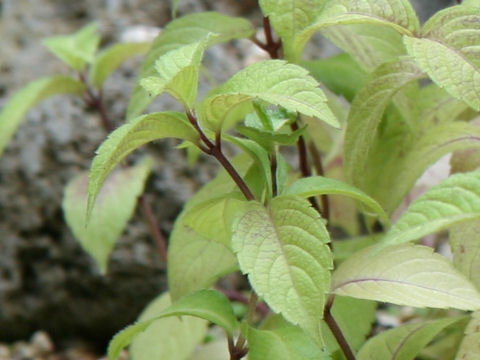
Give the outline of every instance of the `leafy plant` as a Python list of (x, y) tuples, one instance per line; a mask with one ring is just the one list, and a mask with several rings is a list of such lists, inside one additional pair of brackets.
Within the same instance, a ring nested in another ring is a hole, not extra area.
[[(163, 257), (168, 270), (169, 290), (150, 305), (136, 322), (113, 337), (107, 355), (112, 360), (130, 343), (133, 359), (185, 359), (216, 358), (220, 340), (231, 359), (458, 359), (480, 359), (479, 311), (480, 307), (479, 259), (480, 177), (479, 163), (480, 131), (475, 121), (480, 107), (480, 2), (472, 0), (444, 9), (422, 25), (408, 0), (349, 0), (283, 1), (260, 0), (266, 41), (258, 40), (251, 22), (214, 13), (200, 13), (174, 19), (151, 44), (118, 44), (97, 54), (98, 36), (93, 24), (75, 34), (47, 39), (46, 46), (80, 75), (79, 80), (61, 75), (35, 81), (13, 97), (0, 114), (0, 150), (8, 143), (26, 110), (44, 98), (59, 93), (84, 94), (88, 104), (98, 110), (109, 136), (99, 148), (91, 166), (88, 184), (84, 173), (67, 185), (63, 206), (68, 224), (84, 248), (95, 258), (103, 272), (107, 270), (107, 257), (128, 220), (155, 160), (148, 157), (133, 167), (118, 166), (130, 153), (148, 142), (169, 137), (180, 139), (189, 153), (201, 152), (216, 159), (223, 169), (188, 201), (176, 221)], [(210, 46), (238, 38), (248, 38), (272, 57), (249, 66), (199, 99), (197, 91), (203, 56)], [(102, 102), (101, 88), (108, 75), (128, 56), (147, 52), (131, 97), (125, 124), (114, 130)], [(389, 226), (422, 173), (442, 156), (452, 152), (456, 172), (414, 200), (393, 226)], [(304, 46), (315, 32), (319, 32), (345, 52), (327, 59), (301, 61)], [(393, 329), (381, 331), (376, 313), (378, 305), (395, 311), (395, 305), (417, 307), (410, 320)], [(143, 113), (152, 99), (167, 92), (184, 107), (184, 112)], [(421, 239), (448, 228), (453, 260), (438, 253)], [(140, 200), (157, 241), (165, 247), (147, 202)], [(248, 285), (240, 288), (220, 280), (226, 276), (239, 278), (244, 274)], [(238, 150), (238, 156), (226, 156), (225, 143)], [(285, 159), (297, 150), (298, 167)], [(213, 330), (224, 328), (224, 336)]]

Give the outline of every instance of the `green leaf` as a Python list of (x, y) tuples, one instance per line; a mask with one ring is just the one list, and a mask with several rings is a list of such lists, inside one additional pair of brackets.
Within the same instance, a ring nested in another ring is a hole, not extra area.
[(355, 98), (351, 106), (347, 122), (347, 128), (345, 138), (345, 149), (344, 147), (346, 176), (349, 181), (363, 190), (364, 187), (360, 180), (363, 179), (368, 156), (373, 143), (372, 138), (376, 132), (382, 118), (383, 113), (394, 95), (403, 87), (408, 84), (424, 76), (413, 61), (406, 59), (381, 65), (373, 72), (368, 82)]
[(454, 360), (479, 360), (480, 358), (480, 312), (476, 311), (478, 312), (473, 313), (470, 321), (467, 327), (465, 332), (465, 336), (461, 344), (457, 354)]
[(106, 79), (126, 60), (132, 57), (145, 54), (151, 47), (151, 42), (133, 42), (131, 43), (124, 43), (116, 44), (103, 51), (97, 56), (93, 62), (89, 72), (89, 80), (92, 85), (97, 88), (101, 88)]
[(389, 219), (382, 208), (376, 201), (360, 190), (344, 182), (334, 179), (318, 176), (312, 176), (296, 180), (285, 192), (286, 195), (295, 195), (307, 198), (314, 196), (329, 194), (335, 194), (344, 195), (355, 199), (361, 202), (377, 214), (387, 227), (389, 226)]
[(173, 360), (183, 360), (189, 357), (193, 353), (194, 349), (206, 334), (207, 324), (206, 320), (188, 316), (163, 318), (159, 320), (155, 320), (159, 315), (168, 310), (171, 304), (169, 294), (165, 293), (152, 301), (142, 313), (139, 318), (138, 322), (126, 328), (117, 334), (111, 341), (108, 348), (108, 354), (109, 360), (115, 360), (122, 349), (133, 341), (130, 351), (131, 357), (136, 360), (146, 360), (167, 358)]
[(450, 229), (449, 240), (452, 252), (453, 252), (453, 262), (456, 268), (458, 269), (480, 289), (480, 273), (478, 270), (480, 266), (480, 240), (479, 236), (480, 232), (480, 220), (466, 222), (455, 226)]
[(281, 39), (283, 48), (285, 55), (285, 59), (290, 60), (294, 60), (299, 58), (301, 54), (296, 52), (294, 46), (297, 35), (314, 22), (317, 17), (321, 12), (326, 0), (262, 0), (259, 3), (265, 17), (268, 17), (272, 26)]
[(339, 126), (338, 121), (327, 105), (327, 100), (322, 90), (318, 88), (318, 84), (308, 73), (304, 68), (281, 60), (269, 60), (255, 63), (237, 73), (212, 95), (203, 100), (199, 107), (199, 117), (211, 130), (220, 130), (230, 112), (243, 103), (258, 99), (262, 100), (274, 105), (278, 105), (290, 111), (318, 118), (335, 127)]
[(455, 308), (465, 310), (471, 310), (480, 309), (480, 295), (471, 283), (445, 258), (438, 254), (432, 252), (432, 248), (424, 246), (409, 244), (402, 244), (379, 249), (378, 246), (369, 247), (353, 255), (340, 265), (333, 274), (332, 279), (331, 292), (335, 294), (396, 304), (418, 307), (445, 308)]
[(175, 19), (177, 17), (177, 13), (179, 2), (179, 0), (171, 0), (171, 14), (173, 19)]
[(452, 175), (441, 183), (431, 188), (425, 193), (416, 199), (404, 213), (386, 235), (382, 241), (383, 245), (396, 244), (415, 240), (427, 235), (465, 221), (477, 219), (480, 217), (480, 171), (477, 171), (469, 173)]
[(306, 43), (316, 31), (323, 30), (333, 26), (367, 24), (371, 26), (370, 28), (376, 28), (379, 33), (375, 37), (382, 38), (380, 24), (398, 33), (411, 35), (415, 33), (419, 30), (419, 21), (413, 8), (408, 0), (362, 0), (358, 1), (350, 0), (329, 0), (321, 14), (314, 23), (303, 31), (296, 37), (294, 47), (296, 56), (299, 56)]
[(353, 254), (369, 246), (376, 244), (380, 239), (382, 235), (376, 234), (377, 235), (359, 236), (355, 237), (346, 239), (342, 239), (332, 242), (333, 247), (334, 259), (335, 260), (340, 262), (345, 260)]
[(420, 68), (429, 75), (434, 82), (456, 98), (463, 100), (473, 108), (478, 111), (480, 110), (480, 96), (477, 89), (480, 85), (480, 68), (475, 64), (468, 60), (464, 54), (459, 50), (447, 46), (437, 41), (424, 38), (421, 39), (408, 37), (404, 37), (404, 42), (410, 55), (414, 57)]
[[(354, 61), (350, 55), (343, 53), (324, 59), (309, 61), (304, 61), (300, 64), (307, 69), (312, 75), (315, 78), (322, 83), (330, 90), (336, 94), (344, 96), (350, 102), (363, 86), (367, 79), (365, 71)], [(338, 74), (342, 74), (342, 76), (338, 76)]]
[(155, 68), (158, 74), (141, 79), (140, 84), (152, 97), (157, 96), (167, 90), (172, 96), (176, 98), (188, 109), (192, 108), (196, 100), (198, 85), (198, 74), (205, 49), (215, 36), (213, 33), (208, 33), (202, 40), (174, 49), (159, 57), (155, 63)]
[(100, 37), (98, 33), (98, 24), (89, 24), (73, 34), (69, 35), (56, 36), (45, 39), (43, 43), (51, 52), (75, 70), (80, 71), (84, 68), (87, 63), (92, 63), (100, 41)]
[(360, 360), (385, 360), (389, 359), (402, 360), (413, 360), (422, 349), (437, 335), (445, 328), (463, 319), (465, 317), (452, 317), (405, 325), (383, 332), (369, 340), (362, 348), (356, 357)]
[(197, 138), (197, 134), (192, 125), (188, 122), (183, 114), (172, 112), (161, 112), (141, 116), (120, 127), (111, 133), (98, 149), (91, 166), (88, 192), (87, 221), (93, 208), (94, 202), (103, 183), (109, 174), (121, 160), (122, 160), (131, 152), (141, 146), (151, 141), (168, 137), (172, 137), (190, 141), (196, 144)]
[[(218, 37), (210, 38), (209, 46), (238, 38), (249, 38), (255, 31), (250, 21), (242, 18), (228, 16), (213, 12), (204, 12), (189, 15), (173, 20), (166, 26), (155, 40), (150, 51), (147, 55), (142, 65), (138, 79), (140, 79), (150, 76), (155, 75), (154, 64), (159, 57), (170, 51), (185, 45), (200, 41), (206, 37), (208, 33), (213, 33), (218, 34)], [(127, 118), (130, 119), (139, 115), (149, 105), (152, 100), (141, 86), (137, 84), (134, 89), (129, 101), (127, 112)]]
[(244, 214), (240, 216), (233, 228), (232, 246), (237, 255), (241, 271), (248, 275), (251, 284), (259, 296), (263, 297), (275, 312), (282, 313), (287, 320), (302, 327), (313, 338), (320, 342), (320, 320), (323, 316), (323, 308), (330, 281), (330, 270), (332, 266), (332, 256), (328, 247), (329, 237), (324, 224), (317, 213), (306, 200), (291, 196), (281, 196), (273, 199), (267, 208), (256, 202), (250, 202)]
[(261, 146), (270, 153), (275, 149), (275, 145), (295, 145), (300, 137), (306, 131), (306, 126), (303, 127), (291, 132), (276, 132), (264, 130), (260, 130), (256, 128), (252, 127), (244, 126), (241, 125), (236, 127), (236, 131), (241, 134), (251, 139)]
[(84, 85), (80, 82), (67, 76), (57, 75), (57, 76), (41, 78), (30, 83), (20, 90), (5, 104), (0, 112), (0, 156), (4, 149), (23, 119), (28, 110), (44, 99), (48, 97), (60, 94), (70, 94), (81, 95), (85, 89)]
[(107, 269), (108, 258), (118, 238), (124, 230), (136, 207), (137, 197), (143, 193), (145, 182), (151, 170), (153, 163), (152, 158), (147, 158), (134, 167), (122, 169), (115, 172), (108, 178), (99, 194), (97, 204), (92, 213), (92, 218), (87, 227), (86, 211), (87, 203), (87, 195), (88, 173), (82, 173), (71, 180), (65, 189), (64, 197), (62, 205), (66, 221), (77, 239), (85, 250), (95, 259), (101, 271), (105, 273)]
[(249, 360), (296, 360), (300, 359), (305, 360), (330, 360), (329, 354), (323, 350), (314, 342), (298, 327), (284, 321), (282, 325), (266, 330), (261, 330), (248, 326), (246, 332), (246, 336), (249, 348), (248, 356)]

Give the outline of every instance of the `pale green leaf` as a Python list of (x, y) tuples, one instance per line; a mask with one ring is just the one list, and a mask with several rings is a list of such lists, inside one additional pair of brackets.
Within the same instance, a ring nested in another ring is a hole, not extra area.
[(387, 227), (389, 226), (389, 219), (382, 208), (377, 202), (362, 191), (353, 186), (339, 180), (318, 176), (312, 176), (297, 180), (285, 190), (285, 195), (295, 195), (307, 198), (315, 196), (335, 194), (347, 196), (352, 198), (361, 202), (378, 215)]
[[(143, 332), (135, 334), (130, 334), (135, 336), (130, 347), (130, 357), (134, 360), (148, 360), (157, 359), (184, 360), (189, 358), (198, 344), (202, 341), (207, 332), (207, 328), (208, 322), (199, 318), (188, 316), (177, 317), (177, 316), (163, 318), (159, 320), (154, 320), (158, 315), (169, 308), (171, 302), (169, 294), (165, 293), (152, 301), (145, 309), (140, 316), (137, 323), (131, 326), (134, 328), (141, 324), (150, 323), (150, 326)], [(110, 342), (108, 354), (114, 342), (115, 338)], [(132, 342), (132, 336), (126, 340)]]
[[(232, 17), (213, 12), (203, 12), (189, 15), (175, 19), (166, 26), (155, 40), (150, 51), (147, 55), (142, 65), (138, 78), (141, 79), (150, 76), (155, 75), (154, 64), (157, 59), (164, 54), (179, 47), (199, 41), (205, 38), (208, 33), (214, 33), (219, 35), (211, 39), (209, 46), (231, 40), (237, 38), (247, 38), (254, 34), (254, 29), (250, 21), (237, 17)], [(151, 99), (141, 86), (137, 84), (134, 89), (129, 101), (127, 112), (128, 119), (138, 116), (150, 104)]]
[(269, 60), (255, 63), (237, 73), (212, 95), (203, 100), (200, 106), (200, 118), (211, 130), (218, 130), (222, 128), (223, 123), (230, 112), (239, 105), (245, 102), (259, 99), (274, 105), (278, 105), (290, 111), (318, 118), (335, 127), (339, 126), (338, 121), (327, 105), (327, 98), (316, 82), (303, 67), (280, 60)]
[(464, 101), (477, 111), (480, 110), (480, 93), (478, 89), (480, 88), (480, 68), (466, 57), (461, 51), (443, 44), (438, 41), (432, 40), (425, 38), (415, 38), (404, 36), (404, 42), (410, 55), (414, 57), (417, 63), (423, 71), (427, 73), (434, 82), (453, 96)]
[(98, 33), (98, 26), (95, 24), (91, 24), (84, 27), (74, 34), (57, 36), (51, 37), (44, 40), (44, 45), (55, 55), (75, 70), (81, 71), (87, 63), (92, 63), (100, 41), (100, 37)]
[(143, 193), (145, 182), (151, 170), (153, 163), (152, 159), (147, 158), (134, 167), (119, 169), (108, 178), (99, 194), (96, 206), (92, 212), (92, 217), (87, 227), (86, 211), (87, 205), (87, 195), (88, 173), (81, 173), (69, 182), (65, 190), (62, 206), (66, 221), (77, 239), (85, 250), (95, 259), (102, 273), (106, 273), (108, 258), (117, 240), (124, 230), (136, 207), (137, 197)]
[(281, 39), (283, 48), (285, 55), (285, 59), (290, 60), (294, 60), (299, 58), (301, 54), (295, 52), (294, 46), (297, 35), (313, 23), (322, 10), (326, 0), (260, 0), (259, 4), (265, 17), (268, 17), (272, 26)]
[(324, 224), (317, 213), (305, 199), (291, 196), (281, 196), (273, 199), (267, 208), (256, 202), (250, 202), (244, 214), (240, 216), (233, 228), (232, 246), (237, 255), (242, 272), (248, 275), (251, 284), (259, 296), (263, 298), (275, 312), (282, 313), (287, 320), (302, 327), (313, 338), (320, 342), (320, 320), (323, 316), (323, 308), (330, 281), (330, 270), (332, 266), (332, 256), (328, 247), (329, 237)]
[(462, 3), (463, 5), (472, 6), (480, 7), (480, 1), (478, 0), (463, 0)]
[(140, 84), (149, 94), (150, 96), (154, 97), (166, 91), (176, 98), (187, 108), (192, 108), (196, 100), (198, 84), (198, 75), (204, 52), (209, 43), (215, 38), (215, 34), (209, 33), (202, 40), (174, 49), (159, 57), (155, 63), (156, 74), (145, 78), (141, 79)]
[(91, 166), (88, 193), (87, 219), (88, 219), (93, 207), (95, 199), (103, 183), (109, 174), (121, 160), (134, 150), (141, 146), (151, 141), (168, 137), (172, 137), (190, 141), (196, 144), (197, 136), (196, 131), (183, 114), (172, 112), (161, 112), (141, 116), (120, 127), (111, 133), (98, 149)]
[(340, 239), (332, 242), (334, 256), (334, 260), (339, 261), (344, 261), (353, 254), (369, 246), (376, 244), (380, 239), (382, 235), (380, 234), (375, 234), (377, 235), (359, 236), (346, 239)]
[[(190, 360), (224, 360), (229, 359), (230, 355), (228, 348), (228, 340), (224, 332), (219, 336), (217, 333), (214, 339), (204, 343), (197, 346), (193, 355)], [(213, 328), (213, 332), (218, 329)]]
[(0, 112), (0, 156), (20, 124), (28, 110), (44, 99), (48, 97), (60, 94), (70, 94), (81, 95), (85, 89), (84, 85), (80, 82), (67, 76), (57, 75), (57, 76), (41, 78), (30, 83), (16, 93), (3, 107)]
[(358, 1), (348, 0), (329, 0), (321, 14), (314, 23), (303, 31), (296, 37), (294, 47), (295, 54), (299, 56), (306, 43), (315, 32), (321, 30), (334, 26), (354, 24), (363, 24), (374, 25), (381, 32), (379, 24), (389, 28), (399, 33), (411, 35), (415, 33), (419, 30), (419, 21), (413, 8), (408, 0), (362, 0)]
[(405, 325), (383, 332), (369, 340), (362, 348), (358, 354), (358, 360), (411, 360), (415, 359), (417, 355), (429, 342), (445, 328), (463, 319), (465, 317), (452, 317)]
[(468, 318), (455, 324), (450, 326), (439, 334), (432, 342), (419, 353), (419, 358), (427, 360), (450, 360), (454, 359), (464, 335), (464, 331), (468, 321)]
[(382, 118), (385, 109), (393, 97), (401, 88), (410, 83), (424, 76), (414, 62), (409, 59), (405, 59), (381, 65), (373, 72), (368, 82), (355, 98), (353, 102), (348, 116), (344, 150), (346, 175), (348, 180), (362, 189), (364, 187), (360, 180), (364, 178), (365, 169), (368, 159), (369, 153), (373, 144), (372, 138), (375, 134)]
[(93, 62), (89, 72), (89, 79), (91, 84), (97, 88), (101, 88), (106, 79), (126, 60), (132, 57), (145, 54), (151, 47), (151, 42), (133, 42), (131, 43), (124, 43), (116, 44), (103, 51), (97, 56)]
[(471, 310), (480, 309), (480, 295), (474, 287), (446, 258), (433, 252), (432, 248), (424, 246), (409, 244), (402, 244), (380, 248), (375, 246), (364, 249), (353, 255), (340, 265), (333, 274), (332, 279), (331, 291), (335, 294), (396, 304), (418, 307), (445, 308), (456, 308), (464, 310)]
[(461, 344), (457, 354), (455, 360), (480, 360), (480, 312), (476, 311), (478, 312), (473, 313), (470, 321), (465, 331), (465, 336)]
[(478, 219), (480, 216), (480, 171), (461, 174), (456, 174), (451, 176), (439, 184), (434, 186), (414, 201), (393, 226), (382, 241), (383, 245), (392, 244), (396, 244), (415, 240), (427, 235), (465, 221)]
[(466, 222), (455, 226), (450, 229), (449, 240), (452, 252), (453, 252), (453, 262), (456, 268), (458, 269), (480, 289), (480, 220)]

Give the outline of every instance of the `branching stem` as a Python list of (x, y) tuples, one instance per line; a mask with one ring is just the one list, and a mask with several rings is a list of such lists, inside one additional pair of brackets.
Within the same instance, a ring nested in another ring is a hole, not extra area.
[(264, 50), (269, 54), (272, 59), (280, 59), (279, 51), (282, 45), (281, 40), (275, 41), (273, 35), (272, 29), (268, 17), (263, 17), (263, 25), (266, 41), (266, 43), (264, 43), (259, 40), (254, 36), (251, 37), (251, 41)]

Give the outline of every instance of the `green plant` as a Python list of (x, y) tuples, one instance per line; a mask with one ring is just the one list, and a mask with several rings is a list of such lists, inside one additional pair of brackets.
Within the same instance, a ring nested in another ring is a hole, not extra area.
[[(169, 292), (156, 299), (134, 324), (114, 336), (107, 353), (114, 360), (130, 342), (133, 359), (221, 358), (218, 348), (228, 352), (230, 359), (395, 359), (476, 359), (480, 357), (480, 296), (478, 223), (480, 215), (479, 129), (475, 122), (480, 106), (480, 1), (473, 0), (439, 11), (422, 26), (408, 0), (260, 1), (264, 17), (265, 43), (255, 37), (253, 26), (246, 20), (213, 13), (198, 13), (173, 20), (154, 41), (146, 56), (129, 103), (126, 124), (113, 131), (99, 94), (104, 80), (126, 56), (147, 51), (149, 44), (117, 45), (96, 56), (99, 39), (92, 25), (74, 35), (48, 39), (45, 45), (80, 74), (80, 80), (62, 76), (35, 81), (15, 96), (0, 114), (0, 149), (5, 146), (27, 109), (45, 97), (58, 93), (85, 94), (88, 103), (99, 111), (109, 135), (93, 159), (88, 187), (85, 173), (72, 181), (65, 191), (64, 210), (71, 229), (104, 271), (113, 244), (128, 220), (154, 161), (148, 157), (134, 166), (113, 171), (129, 153), (148, 142), (167, 137), (181, 139), (181, 146), (194, 155), (199, 151), (215, 158), (224, 169), (185, 204), (169, 239), (168, 264)], [(273, 58), (245, 68), (197, 101), (197, 85), (203, 54), (209, 46), (237, 38), (249, 38)], [(414, 200), (393, 226), (389, 220), (426, 168), (451, 151), (453, 175)], [(379, 302), (418, 308), (410, 322), (378, 334), (371, 330)], [(302, 53), (311, 36), (319, 31), (345, 52), (324, 60), (301, 61)], [(453, 261), (414, 241), (448, 228)], [(181, 103), (185, 112), (161, 112), (141, 115), (150, 102), (166, 91)], [(210, 289), (220, 278), (239, 270), (248, 277), (249, 289), (228, 288), (220, 284)], [(285, 160), (283, 148), (297, 148), (299, 171)], [(225, 329), (225, 336), (211, 334), (205, 342), (208, 322)], [(242, 153), (230, 159), (223, 151), (226, 142)], [(142, 203), (148, 219), (153, 219), (147, 203)], [(87, 64), (91, 67), (87, 78), (84, 71)], [(327, 87), (321, 91), (318, 80)]]

